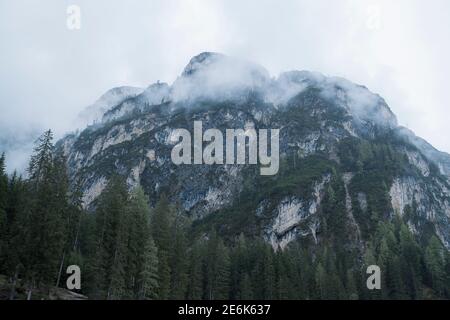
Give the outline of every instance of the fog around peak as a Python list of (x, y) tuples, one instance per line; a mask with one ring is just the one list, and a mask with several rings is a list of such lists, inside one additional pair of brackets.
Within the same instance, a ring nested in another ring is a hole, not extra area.
[(244, 88), (260, 88), (266, 85), (270, 80), (269, 72), (262, 67), (254, 63), (233, 57), (218, 53), (214, 53), (204, 52), (192, 58), (181, 75), (172, 85), (172, 99), (175, 101), (190, 100), (198, 98), (216, 99), (220, 99), (233, 96), (237, 90)]
[[(270, 0), (251, 1), (159, 1), (79, 0), (72, 2), (53, 0), (42, 2), (28, 0), (0, 1), (0, 28), (2, 56), (0, 60), (0, 134), (2, 138), (0, 148), (11, 150), (11, 141), (16, 141), (15, 136), (31, 137), (51, 127), (57, 139), (72, 129), (79, 113), (98, 99), (100, 95), (112, 88), (123, 86), (145, 88), (159, 80), (169, 84), (176, 82), (190, 58), (202, 52), (219, 52), (255, 62), (264, 66), (272, 76), (291, 70), (306, 70), (317, 71), (329, 76), (339, 76), (365, 86), (385, 99), (401, 123), (442, 151), (450, 151), (447, 120), (450, 116), (448, 83), (450, 47), (450, 3), (445, 0), (435, 0), (430, 4), (420, 0), (377, 0), (368, 2), (352, 0), (328, 1), (287, 0), (282, 2)], [(81, 30), (71, 31), (66, 28), (66, 9), (69, 4), (79, 5), (82, 15)], [(276, 97), (283, 99), (302, 88), (301, 82), (290, 82)], [(8, 170), (21, 166), (18, 158), (7, 155)], [(180, 86), (180, 95), (185, 94), (184, 86)], [(25, 143), (15, 144), (19, 150)]]

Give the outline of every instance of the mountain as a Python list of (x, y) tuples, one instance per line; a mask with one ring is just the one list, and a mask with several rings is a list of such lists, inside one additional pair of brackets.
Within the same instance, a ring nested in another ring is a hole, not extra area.
[[(390, 220), (399, 214), (418, 238), (426, 241), (435, 233), (446, 247), (450, 249), (450, 156), (437, 150), (407, 129), (399, 126), (396, 118), (383, 98), (364, 87), (343, 79), (306, 71), (289, 71), (273, 79), (264, 68), (256, 64), (216, 53), (204, 52), (192, 58), (173, 84), (157, 83), (143, 89), (125, 87), (112, 89), (84, 112), (85, 118), (99, 120), (79, 133), (66, 135), (57, 145), (67, 156), (71, 180), (82, 183), (84, 206), (94, 208), (98, 197), (111, 177), (116, 174), (124, 176), (129, 187), (141, 184), (153, 205), (164, 192), (181, 211), (194, 220), (194, 232), (205, 233), (213, 227), (226, 237), (235, 237), (242, 233), (263, 238), (275, 248), (284, 248), (295, 239), (306, 239), (317, 243), (326, 238), (328, 232), (344, 230), (348, 246), (362, 248), (373, 233), (379, 221)], [(177, 142), (170, 136), (178, 127), (193, 132), (194, 121), (202, 121), (203, 129), (216, 128), (223, 132), (229, 128), (280, 129), (279, 140), (280, 161), (279, 172), (273, 176), (261, 176), (257, 165), (175, 165), (171, 160), (171, 150)], [(335, 215), (328, 216), (330, 201)]]
[(77, 122), (81, 125), (87, 126), (86, 125), (101, 121), (102, 117), (106, 111), (117, 105), (122, 103), (125, 100), (130, 97), (134, 97), (143, 92), (144, 90), (141, 88), (126, 86), (118, 87), (109, 90), (105, 93), (95, 102), (82, 111), (78, 116)]

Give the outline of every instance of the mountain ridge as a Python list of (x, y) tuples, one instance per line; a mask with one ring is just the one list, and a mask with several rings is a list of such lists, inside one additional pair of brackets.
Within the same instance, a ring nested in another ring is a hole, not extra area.
[[(414, 206), (417, 216), (409, 226), (418, 233), (430, 222), (443, 243), (449, 248), (450, 238), (450, 189), (448, 182), (447, 160), (444, 154), (434, 152), (428, 144), (422, 143), (398, 125), (397, 119), (383, 98), (364, 87), (343, 79), (305, 71), (289, 71), (273, 79), (258, 66), (232, 58), (212, 53), (203, 53), (191, 59), (181, 75), (172, 85), (157, 83), (137, 95), (128, 97), (105, 112), (102, 121), (78, 134), (69, 135), (58, 143), (68, 158), (72, 180), (82, 179), (85, 205), (91, 207), (113, 173), (125, 176), (130, 187), (141, 183), (153, 204), (162, 193), (168, 193), (172, 202), (178, 202), (184, 212), (198, 222), (200, 231), (203, 224), (212, 224), (232, 233), (243, 232), (262, 236), (275, 247), (284, 247), (296, 238), (312, 237), (316, 242), (321, 229), (321, 204), (332, 182), (343, 187), (342, 201), (346, 204), (346, 214), (356, 238), (365, 238), (356, 231), (367, 228), (367, 216), (376, 212), (380, 219), (391, 217), (397, 213), (403, 216)], [(255, 177), (254, 168), (248, 165), (202, 166), (174, 166), (170, 160), (170, 150), (173, 145), (170, 136), (174, 129), (183, 128), (190, 130), (195, 119), (203, 121), (205, 128), (280, 128), (280, 153), (284, 168), (279, 176), (271, 181), (278, 189)], [(236, 202), (250, 194), (253, 188), (265, 196), (258, 202), (248, 201), (245, 212), (238, 217), (252, 224), (246, 228), (234, 227), (225, 212), (243, 211)], [(364, 184), (371, 185), (378, 193), (367, 188)], [(305, 172), (297, 170), (299, 165)]]

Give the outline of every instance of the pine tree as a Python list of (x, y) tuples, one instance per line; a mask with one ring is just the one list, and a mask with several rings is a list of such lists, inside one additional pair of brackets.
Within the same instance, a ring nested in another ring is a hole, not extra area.
[(57, 152), (54, 156), (52, 175), (53, 183), (55, 187), (55, 192), (53, 200), (55, 209), (57, 212), (58, 219), (55, 220), (55, 230), (58, 230), (57, 238), (54, 239), (60, 243), (58, 250), (60, 253), (59, 269), (56, 281), (56, 286), (59, 286), (64, 266), (66, 266), (66, 256), (70, 255), (72, 238), (71, 240), (72, 209), (69, 202), (69, 183), (66, 165), (66, 159), (63, 154)]
[(188, 271), (187, 298), (191, 300), (198, 300), (202, 298), (203, 294), (203, 258), (203, 248), (197, 240), (193, 245), (191, 249), (189, 254)]
[(315, 288), (314, 277), (314, 266), (312, 257), (310, 251), (306, 249), (300, 248), (299, 249), (298, 266), (300, 273), (300, 282), (299, 286), (304, 298), (309, 299), (313, 297), (313, 293)]
[(79, 179), (70, 190), (69, 188), (68, 201), (68, 205), (67, 209), (68, 213), (66, 219), (66, 241), (62, 258), (56, 286), (64, 284), (67, 276), (63, 271), (66, 270), (68, 265), (75, 265), (79, 266), (85, 275), (90, 271), (85, 261), (85, 257), (82, 252), (81, 243), (82, 224), (85, 219), (85, 211), (83, 207), (83, 201), (82, 199), (83, 195), (81, 183)]
[(126, 255), (126, 264), (125, 268), (126, 278), (126, 298), (132, 298), (138, 296), (142, 290), (141, 288), (143, 279), (140, 278), (140, 275), (146, 267), (145, 264), (145, 260), (149, 253), (147, 249), (150, 244), (151, 240), (149, 220), (150, 213), (148, 201), (141, 186), (137, 186), (131, 193), (129, 201), (126, 208), (126, 215), (127, 231), (126, 240), (127, 244)]
[(247, 297), (247, 299), (251, 299), (253, 295), (250, 277), (249, 274), (250, 270), (249, 263), (249, 258), (250, 254), (245, 236), (242, 233), (237, 240), (237, 242), (232, 251), (230, 256), (231, 260), (231, 299), (245, 299), (242, 297)]
[(37, 139), (33, 154), (31, 157), (28, 169), (29, 179), (36, 189), (38, 183), (44, 181), (49, 178), (53, 163), (53, 149), (54, 149), (52, 141), (53, 139), (53, 134), (50, 129), (42, 135)]
[(129, 201), (126, 208), (127, 238), (126, 262), (125, 269), (126, 284), (125, 297), (129, 298), (148, 299), (153, 299), (157, 297), (158, 277), (158, 266), (157, 249), (150, 233), (150, 226), (149, 222), (150, 216), (150, 210), (147, 198), (141, 186), (137, 186), (131, 193)]
[(153, 211), (151, 222), (151, 233), (156, 245), (158, 249), (158, 261), (159, 265), (158, 272), (159, 285), (158, 294), (159, 299), (169, 299), (171, 278), (170, 277), (171, 273), (169, 261), (171, 244), (171, 233), (172, 211), (165, 195), (162, 195), (155, 208)]
[(445, 262), (444, 249), (439, 239), (435, 235), (430, 240), (426, 249), (425, 254), (425, 262), (429, 276), (431, 285), (438, 295), (442, 295), (444, 292), (446, 284), (445, 283)]
[(145, 251), (143, 268), (140, 273), (140, 278), (142, 283), (138, 297), (140, 299), (154, 299), (158, 298), (158, 262), (157, 249), (152, 238), (149, 236), (145, 247)]
[(222, 240), (219, 240), (217, 247), (217, 256), (215, 268), (215, 276), (213, 288), (212, 293), (212, 298), (219, 300), (225, 300), (229, 299), (230, 285), (230, 263), (229, 250), (225, 245)]
[(260, 299), (273, 299), (275, 294), (275, 276), (274, 263), (273, 250), (270, 246), (265, 243), (258, 241), (254, 248), (257, 256), (254, 270), (252, 275), (253, 277), (253, 283), (255, 284), (254, 291), (255, 298)]
[(356, 279), (355, 275), (353, 271), (349, 269), (347, 272), (346, 279), (346, 290), (348, 295), (347, 295), (346, 299), (351, 300), (358, 300), (359, 298), (358, 289), (355, 280)]
[(99, 276), (97, 272), (98, 268), (98, 251), (97, 220), (97, 212), (95, 211), (88, 214), (82, 214), (78, 239), (75, 252), (81, 254), (83, 259), (82, 269), (83, 271), (83, 281), (82, 292), (88, 296), (94, 298), (101, 298), (98, 291)]
[(327, 284), (326, 281), (326, 272), (321, 262), (320, 261), (316, 267), (315, 277), (316, 289), (316, 297), (319, 299), (326, 299)]
[(250, 300), (254, 298), (250, 277), (248, 273), (244, 273), (242, 276), (242, 278), (240, 286), (240, 299), (245, 300)]
[(7, 213), (6, 211), (7, 207), (8, 185), (8, 179), (5, 170), (5, 154), (3, 153), (0, 157), (0, 273), (7, 271), (2, 269), (6, 264), (6, 254), (8, 238), (7, 239), (8, 234), (7, 229)]
[(186, 295), (187, 283), (188, 282), (186, 268), (187, 270), (187, 245), (186, 230), (187, 224), (184, 217), (178, 212), (173, 223), (173, 237), (172, 235), (173, 243), (170, 252), (170, 266), (171, 274), (170, 279), (171, 283), (170, 288), (170, 299), (184, 299)]
[(39, 138), (29, 165), (28, 195), (30, 199), (27, 211), (27, 260), (25, 264), (25, 274), (29, 287), (28, 299), (34, 286), (48, 286), (56, 282), (60, 262), (62, 255), (66, 237), (67, 193), (67, 179), (64, 161), (59, 158), (55, 158), (52, 141), (52, 134), (50, 129)]
[(80, 250), (80, 236), (84, 213), (83, 204), (83, 194), (81, 181), (77, 180), (73, 187), (70, 191), (70, 205), (69, 226), (68, 231), (69, 229), (68, 245), (71, 247), (72, 251), (76, 251)]
[(402, 280), (400, 260), (398, 256), (399, 249), (398, 242), (395, 236), (394, 227), (390, 222), (384, 223), (379, 222), (375, 236), (375, 245), (377, 248), (377, 261), (376, 265), (378, 265), (382, 271), (381, 284), (381, 299), (399, 299), (403, 298), (404, 293)]
[(128, 195), (125, 182), (122, 178), (115, 176), (108, 183), (105, 189), (100, 196), (96, 212), (96, 256), (94, 260), (94, 270), (96, 275), (93, 295), (94, 297), (110, 299), (120, 299), (125, 293), (125, 271), (127, 242), (127, 229), (128, 223), (126, 215), (126, 207)]
[(8, 193), (7, 210), (8, 219), (6, 236), (7, 240), (5, 252), (6, 259), (5, 261), (6, 273), (11, 279), (10, 301), (14, 299), (16, 295), (16, 284), (20, 274), (23, 272), (27, 259), (27, 242), (25, 241), (28, 230), (27, 229), (27, 217), (25, 214), (26, 210), (25, 209), (27, 202), (26, 187), (24, 181), (14, 172), (8, 184)]
[(284, 257), (285, 253), (281, 251), (277, 252), (275, 260), (276, 260), (276, 298), (281, 300), (292, 299), (291, 292), (292, 279), (290, 279), (289, 271), (285, 264)]
[[(419, 245), (414, 235), (405, 223), (415, 217), (417, 204), (405, 208), (405, 216), (388, 217), (386, 206), (387, 182), (378, 181), (372, 194), (368, 194), (368, 210), (361, 211), (361, 218), (372, 221), (367, 223), (366, 249), (363, 258), (358, 250), (341, 244), (346, 243), (347, 213), (345, 209), (345, 186), (337, 179), (331, 181), (321, 205), (320, 214), (322, 220), (320, 241), (314, 243), (307, 240), (291, 243), (286, 249), (274, 251), (270, 245), (260, 239), (245, 238), (242, 234), (238, 239), (233, 239), (228, 232), (224, 238), (213, 232), (197, 240), (193, 239), (188, 219), (174, 208), (163, 195), (151, 211), (142, 187), (137, 187), (129, 195), (124, 179), (114, 176), (94, 204), (94, 214), (84, 214), (82, 203), (82, 186), (80, 181), (69, 187), (64, 156), (54, 152), (51, 131), (46, 131), (39, 140), (30, 162), (27, 181), (14, 174), (8, 179), (4, 166), (4, 155), (0, 157), (0, 273), (7, 275), (11, 284), (10, 299), (16, 296), (16, 284), (22, 282), (29, 288), (30, 298), (33, 288), (46, 289), (51, 285), (64, 283), (64, 269), (69, 264), (81, 265), (83, 272), (83, 292), (94, 298), (121, 299), (273, 299), (421, 299), (423, 290), (433, 298), (450, 297), (450, 255), (437, 237), (433, 235), (424, 251)], [(366, 266), (374, 264), (381, 267), (382, 290), (366, 290)], [(395, 155), (389, 147), (373, 147), (373, 154), (391, 161)]]
[(342, 299), (346, 297), (346, 293), (345, 292), (344, 287), (339, 276), (337, 267), (336, 266), (336, 258), (333, 252), (332, 252), (326, 247), (323, 257), (324, 263), (324, 267), (326, 272), (325, 279), (326, 285), (325, 295), (326, 299)]
[(388, 261), (386, 273), (387, 280), (389, 292), (390, 299), (404, 299), (405, 297), (404, 285), (402, 281), (401, 264), (400, 258), (396, 255), (392, 255)]
[(210, 234), (207, 241), (205, 253), (204, 273), (205, 277), (204, 295), (203, 299), (210, 300), (214, 299), (214, 292), (216, 267), (217, 257), (217, 253), (218, 237), (214, 229)]
[(208, 240), (206, 252), (205, 269), (205, 299), (209, 300), (218, 299), (228, 299), (230, 292), (230, 285), (231, 281), (230, 272), (230, 260), (229, 251), (223, 242), (223, 240), (218, 237), (214, 230), (210, 235), (210, 239)]
[(399, 235), (401, 256), (401, 271), (406, 291), (408, 294), (409, 298), (416, 299), (421, 298), (421, 255), (420, 248), (414, 239), (412, 234), (406, 225), (403, 222), (400, 227)]

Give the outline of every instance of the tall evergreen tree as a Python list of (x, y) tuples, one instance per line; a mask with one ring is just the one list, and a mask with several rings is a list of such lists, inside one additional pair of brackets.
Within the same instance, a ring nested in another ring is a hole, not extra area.
[(150, 235), (147, 239), (147, 243), (145, 247), (144, 259), (142, 268), (140, 272), (140, 278), (141, 284), (139, 287), (140, 289), (138, 297), (140, 299), (154, 299), (158, 298), (158, 262), (157, 249)]
[(231, 299), (243, 299), (244, 295), (248, 299), (253, 297), (250, 275), (249, 276), (250, 268), (249, 264), (250, 256), (248, 246), (248, 241), (242, 233), (238, 238), (236, 244), (233, 249), (230, 256), (231, 260)]
[(90, 272), (82, 252), (81, 243), (82, 224), (86, 221), (85, 219), (85, 211), (83, 207), (83, 199), (82, 201), (83, 193), (81, 187), (81, 181), (78, 180), (69, 190), (67, 211), (68, 211), (66, 218), (66, 230), (67, 235), (63, 255), (61, 261), (59, 274), (58, 275), (57, 286), (65, 283), (67, 275), (62, 271), (66, 270), (68, 265), (78, 265), (83, 270), (85, 275)]
[(222, 240), (219, 240), (217, 247), (217, 254), (216, 258), (215, 269), (214, 282), (212, 290), (212, 295), (213, 299), (221, 300), (225, 300), (229, 299), (230, 285), (230, 261), (229, 250), (225, 245)]
[(61, 259), (66, 237), (67, 191), (67, 180), (64, 161), (55, 157), (52, 141), (53, 137), (52, 132), (48, 129), (38, 140), (29, 165), (28, 196), (30, 200), (26, 209), (27, 221), (27, 260), (25, 264), (25, 274), (29, 287), (29, 299), (34, 286), (48, 286), (55, 283), (57, 277), (59, 264)]
[(159, 299), (168, 299), (170, 294), (170, 285), (171, 281), (170, 276), (171, 275), (170, 264), (171, 232), (171, 226), (173, 219), (172, 210), (165, 195), (162, 195), (155, 208), (154, 208), (151, 220), (151, 233), (156, 245), (158, 249), (158, 274), (159, 284), (158, 295)]
[(444, 249), (439, 239), (434, 235), (430, 240), (425, 252), (425, 262), (432, 287), (436, 291), (438, 295), (443, 295), (446, 285), (445, 280), (445, 254)]
[(5, 251), (5, 263), (6, 273), (11, 279), (10, 300), (14, 299), (16, 295), (16, 284), (20, 274), (23, 272), (27, 259), (27, 242), (25, 241), (27, 232), (28, 232), (27, 227), (28, 226), (25, 214), (25, 208), (27, 201), (25, 181), (14, 172), (8, 184), (8, 198), (6, 211), (8, 216), (7, 221), (7, 228), (6, 235), (7, 239)]
[(319, 299), (326, 299), (327, 295), (326, 293), (327, 289), (326, 275), (326, 271), (322, 263), (320, 262), (319, 262), (316, 267), (315, 277), (316, 289), (316, 297)]
[(205, 264), (205, 299), (211, 300), (216, 299), (228, 299), (230, 291), (230, 258), (228, 250), (223, 241), (215, 232), (212, 232), (207, 244)]
[(187, 277), (187, 242), (186, 233), (187, 223), (185, 217), (181, 213), (177, 213), (173, 222), (172, 230), (173, 234), (172, 238), (173, 242), (170, 251), (170, 265), (171, 273), (170, 282), (171, 280), (170, 289), (170, 299), (184, 299), (186, 295), (187, 285), (188, 280)]
[(126, 261), (126, 273), (127, 297), (143, 299), (156, 297), (157, 281), (157, 270), (158, 266), (157, 255), (157, 250), (150, 233), (150, 223), (149, 225), (150, 214), (149, 205), (146, 196), (142, 187), (138, 186), (132, 191), (129, 202), (126, 209), (127, 213), (127, 221), (128, 227)]
[(399, 235), (401, 258), (401, 272), (406, 292), (409, 298), (413, 299), (417, 299), (421, 298), (421, 257), (420, 259), (421, 254), (419, 245), (416, 242), (412, 234), (406, 225), (403, 222), (400, 227)]
[(255, 298), (260, 299), (273, 299), (275, 295), (275, 277), (274, 258), (273, 249), (267, 244), (261, 241), (257, 241), (257, 242), (253, 248), (255, 250), (256, 256), (255, 266), (252, 272), (253, 283), (254, 285), (253, 291)]
[(192, 300), (198, 300), (202, 298), (203, 294), (203, 258), (203, 248), (201, 244), (196, 240), (191, 249), (188, 257), (188, 276), (187, 293), (186, 298)]
[(7, 213), (6, 211), (7, 207), (8, 185), (8, 178), (5, 171), (5, 154), (3, 153), (0, 157), (0, 272), (6, 271), (2, 267), (6, 265), (6, 252), (8, 239), (7, 236), (8, 235), (7, 230)]
[(125, 182), (122, 178), (115, 176), (108, 183), (105, 189), (100, 196), (96, 212), (96, 256), (94, 262), (95, 279), (94, 296), (99, 298), (114, 299), (119, 299), (124, 295), (126, 287), (125, 278), (125, 272), (127, 241), (127, 230), (128, 222), (126, 218), (127, 191)]
[(347, 272), (346, 277), (346, 283), (345, 281), (347, 295), (344, 299), (353, 300), (357, 300), (359, 299), (359, 295), (358, 290), (356, 283), (356, 278), (355, 273), (353, 270), (349, 269)]

